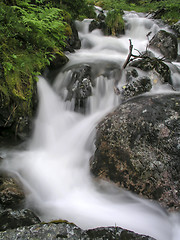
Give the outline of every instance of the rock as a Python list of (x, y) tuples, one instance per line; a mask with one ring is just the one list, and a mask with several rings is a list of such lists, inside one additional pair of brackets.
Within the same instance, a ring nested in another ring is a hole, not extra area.
[(64, 47), (64, 51), (74, 52), (75, 49), (80, 49), (81, 45), (81, 41), (80, 41), (76, 27), (74, 22), (71, 22), (70, 26), (71, 28), (71, 33), (69, 37), (67, 39), (67, 43), (65, 49)]
[(107, 30), (107, 26), (105, 22), (106, 21), (100, 21), (92, 20), (89, 26), (89, 31), (91, 32), (96, 29), (101, 29), (104, 34), (106, 35)]
[(1, 208), (5, 209), (7, 208), (16, 209), (23, 205), (25, 197), (23, 190), (19, 184), (11, 177), (3, 175), (1, 175), (0, 178), (0, 204)]
[(97, 17), (99, 21), (104, 21), (106, 17), (104, 13), (102, 12), (100, 12)]
[(150, 13), (152, 14), (150, 15), (152, 19), (161, 19), (161, 17), (165, 14), (166, 10), (164, 7), (161, 7), (156, 10)]
[(91, 68), (89, 65), (85, 64), (78, 67), (75, 68), (77, 69), (72, 70), (72, 77), (70, 82), (68, 86), (67, 85), (68, 93), (66, 101), (67, 100), (72, 100), (73, 97), (75, 100), (75, 111), (82, 112), (84, 112), (85, 111), (86, 101), (89, 96), (91, 96), (92, 91), (91, 72)]
[(128, 99), (129, 98), (134, 97), (143, 93), (148, 92), (149, 92), (152, 87), (151, 81), (150, 78), (146, 77), (142, 77), (135, 80), (134, 80), (122, 87), (122, 91), (121, 92), (124, 99)]
[(39, 218), (30, 210), (28, 209), (19, 210), (15, 210), (7, 209), (8, 210), (1, 211), (0, 214), (0, 220), (1, 224), (0, 227), (0, 231), (4, 231), (8, 229), (12, 229), (23, 226), (27, 226), (36, 224), (40, 222)]
[(156, 58), (154, 58), (146, 57), (141, 59), (135, 60), (129, 65), (129, 66), (138, 68), (146, 72), (153, 71), (155, 71), (159, 77), (161, 83), (167, 83), (172, 84), (171, 77), (171, 73), (169, 68), (163, 61)]
[(89, 26), (89, 31), (91, 32), (96, 29), (100, 29), (100, 23), (98, 21), (94, 20), (92, 20)]
[(177, 57), (178, 45), (176, 36), (174, 34), (167, 32), (163, 30), (161, 30), (150, 40), (149, 47), (156, 50), (156, 51), (160, 51), (160, 52), (163, 56), (169, 60), (175, 60)]
[(134, 68), (135, 69), (128, 70), (126, 73), (126, 82), (128, 83), (132, 81), (133, 80), (138, 77), (138, 73), (136, 69)]
[(101, 29), (104, 34), (106, 31), (107, 26), (105, 22), (106, 17), (104, 13), (102, 12), (104, 11), (100, 12), (99, 13), (97, 16), (97, 20), (93, 19), (90, 24), (89, 27), (89, 31), (91, 32), (96, 29)]
[(114, 36), (119, 36), (120, 34), (124, 34), (125, 30), (125, 28), (124, 21), (122, 17), (124, 13), (125, 12), (121, 11), (117, 10), (118, 11), (113, 10), (108, 12), (107, 16), (106, 17), (104, 13), (100, 13), (97, 18), (97, 20), (92, 20), (89, 26), (89, 31), (91, 32), (96, 29), (101, 29), (104, 35), (109, 36), (113, 35)]
[(147, 236), (141, 235), (139, 235), (133, 232), (123, 229), (119, 227), (105, 227), (107, 228), (101, 227), (102, 228), (91, 229), (86, 231), (87, 235), (88, 233), (89, 239), (99, 240), (102, 239), (102, 240), (106, 239), (111, 240), (118, 240), (116, 239), (123, 240), (153, 240), (153, 239)]
[[(2, 145), (7, 144), (9, 145), (13, 143), (14, 144), (25, 140), (30, 136), (32, 129), (32, 119), (36, 110), (38, 101), (37, 98), (37, 82), (35, 81), (31, 84), (33, 85), (31, 91), (31, 100), (27, 101), (30, 109), (29, 111), (26, 107), (26, 111), (23, 109), (26, 105), (25, 100), (18, 100), (13, 99), (11, 95), (7, 92), (5, 91), (8, 91), (8, 87), (6, 84), (5, 79), (0, 79), (0, 80), (3, 85), (3, 86), (0, 90), (0, 142)], [(3, 88), (4, 86), (4, 90), (2, 90)], [(25, 83), (24, 86), (25, 88)]]
[(18, 239), (25, 240), (32, 240), (36, 239), (41, 240), (49, 240), (49, 239), (53, 240), (57, 239), (62, 240), (66, 239), (73, 240), (93, 240), (91, 239), (98, 240), (102, 240), (107, 239), (111, 240), (115, 239), (124, 240), (153, 240), (153, 239), (147, 236), (139, 235), (129, 231), (122, 229), (118, 227), (100, 228), (84, 231), (73, 224), (65, 221), (57, 221), (57, 223), (52, 222), (52, 223), (37, 224), (33, 226), (22, 227), (17, 229), (7, 230), (3, 232), (0, 232), (0, 239), (7, 240), (16, 240), (18, 235)]
[(116, 110), (105, 117), (99, 124), (97, 128), (96, 143), (96, 150), (94, 155), (91, 159), (90, 164), (91, 171), (96, 177), (116, 183), (119, 186), (145, 197), (159, 201), (161, 205), (171, 210), (180, 209), (180, 164), (179, 160), (180, 150), (180, 127), (179, 123), (180, 117), (180, 94), (174, 95), (162, 95), (142, 97), (138, 97), (128, 101), (119, 106)]
[(54, 53), (54, 57), (51, 62), (49, 67), (48, 67), (50, 71), (53, 71), (58, 69), (58, 70), (64, 66), (69, 60), (64, 54), (60, 54), (56, 53), (55, 55)]
[(178, 38), (180, 38), (180, 19), (179, 21), (171, 26), (171, 27), (175, 32), (176, 33)]

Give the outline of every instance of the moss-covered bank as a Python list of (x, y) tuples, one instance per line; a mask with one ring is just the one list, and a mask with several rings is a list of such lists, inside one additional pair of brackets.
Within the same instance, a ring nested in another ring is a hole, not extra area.
[(76, 16), (78, 12), (74, 9), (70, 13), (66, 11), (69, 5), (67, 0), (66, 5), (57, 1), (35, 0), (27, 0), (23, 1), (19, 0), (12, 0), (10, 1), (4, 0), (0, 2), (0, 140), (5, 137), (9, 138), (10, 136), (17, 137), (21, 135), (21, 138), (25, 128), (29, 133), (29, 121), (33, 114), (37, 102), (36, 95), (36, 90), (37, 76), (41, 74), (46, 67), (58, 56), (58, 60), (62, 58), (62, 66), (66, 61), (63, 51), (67, 43), (66, 39), (72, 36), (71, 26), (72, 16)]

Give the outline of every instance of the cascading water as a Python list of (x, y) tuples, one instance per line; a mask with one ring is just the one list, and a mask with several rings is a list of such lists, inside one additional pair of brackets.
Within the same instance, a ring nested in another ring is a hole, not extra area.
[[(93, 153), (94, 149), (94, 131), (96, 125), (105, 114), (120, 103), (120, 98), (114, 92), (114, 73), (112, 69), (118, 67), (122, 66), (127, 56), (129, 47), (129, 38), (131, 38), (134, 45), (139, 51), (144, 51), (148, 42), (146, 35), (150, 30), (154, 34), (160, 29), (152, 20), (139, 16), (135, 13), (126, 13), (125, 17), (128, 27), (125, 35), (118, 38), (103, 36), (100, 30), (95, 30), (91, 33), (88, 32), (88, 27), (89, 21), (77, 22), (77, 26), (82, 43), (82, 48), (74, 53), (68, 55), (70, 60), (56, 79), (52, 88), (41, 76), (38, 83), (39, 101), (39, 108), (35, 124), (34, 134), (28, 144), (27, 150), (14, 150), (7, 154), (2, 166), (6, 170), (17, 176), (23, 184), (26, 193), (27, 205), (33, 207), (37, 212), (42, 220), (63, 219), (73, 222), (84, 229), (101, 226), (119, 226), (140, 233), (152, 236), (158, 240), (176, 240), (180, 239), (180, 217), (178, 214), (170, 215), (155, 203), (145, 200), (105, 182), (94, 180), (90, 174), (89, 169), (89, 160)], [(67, 87), (72, 75), (72, 69), (83, 63), (89, 64), (92, 66), (94, 77), (96, 87), (92, 87), (92, 95), (86, 103), (86, 114), (74, 112), (74, 101), (65, 101), (67, 94)], [(124, 78), (122, 73), (121, 82), (118, 82), (119, 87), (124, 84)]]

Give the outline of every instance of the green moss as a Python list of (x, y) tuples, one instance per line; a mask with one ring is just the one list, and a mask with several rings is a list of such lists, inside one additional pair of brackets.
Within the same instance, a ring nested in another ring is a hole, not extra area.
[(0, 40), (0, 58), (1, 62), (0, 75), (0, 95), (1, 107), (7, 107), (13, 116), (14, 122), (18, 122), (20, 117), (31, 117), (33, 113), (33, 96), (35, 89), (34, 89), (38, 75), (40, 75), (44, 68), (49, 65), (56, 53), (62, 54), (62, 50), (65, 45), (66, 35), (71, 34), (71, 29), (64, 19), (70, 21), (70, 15), (62, 10), (53, 7), (33, 5), (27, 1), (15, 1), (12, 6), (11, 4), (7, 5), (0, 1), (0, 33), (1, 31)]

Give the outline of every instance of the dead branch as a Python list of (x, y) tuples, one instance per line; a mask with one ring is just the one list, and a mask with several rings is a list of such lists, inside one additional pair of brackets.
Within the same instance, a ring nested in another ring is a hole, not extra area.
[(123, 69), (125, 69), (130, 60), (130, 59), (132, 55), (132, 53), (133, 47), (131, 39), (129, 39), (130, 44), (129, 49), (129, 53), (125, 62), (123, 66)]

